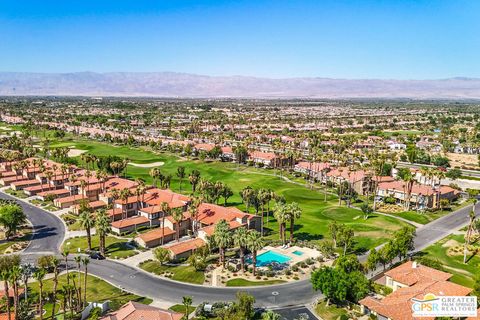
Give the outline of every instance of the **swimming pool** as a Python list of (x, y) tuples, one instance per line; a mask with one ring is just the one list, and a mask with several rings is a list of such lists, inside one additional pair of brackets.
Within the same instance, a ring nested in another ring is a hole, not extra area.
[[(256, 266), (265, 266), (273, 262), (281, 263), (285, 263), (291, 260), (291, 258), (289, 257), (273, 251), (269, 250), (257, 256), (257, 259)], [(248, 262), (251, 263), (251, 261)]]
[(303, 254), (303, 252), (301, 251), (295, 250), (297, 251), (293, 251), (292, 254), (294, 254), (298, 256), (304, 255)]

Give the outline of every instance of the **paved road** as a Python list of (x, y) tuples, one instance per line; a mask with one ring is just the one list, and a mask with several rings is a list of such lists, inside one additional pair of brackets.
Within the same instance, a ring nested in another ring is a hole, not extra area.
[[(216, 301), (233, 300), (238, 289), (228, 288), (217, 288), (192, 285), (159, 278), (135, 268), (109, 260), (98, 261), (92, 260), (88, 268), (91, 273), (131, 292), (158, 300), (173, 303), (180, 303), (183, 296), (189, 295), (193, 297), (195, 303), (206, 301)], [(37, 207), (19, 201), (23, 208), (30, 222), (34, 225), (35, 233), (30, 246), (24, 251), (25, 259), (31, 260), (36, 256), (47, 253), (52, 254), (59, 253), (59, 248), (63, 240), (65, 229), (62, 221), (54, 215)], [(281, 285), (263, 287), (243, 288), (255, 296), (258, 306), (269, 307), (281, 307), (311, 303), (321, 294), (313, 291), (309, 280), (304, 280)], [(468, 224), (468, 214), (472, 206), (468, 206), (441, 218), (418, 229), (415, 241), (416, 249), (420, 250)], [(9, 199), (15, 199), (1, 192), (0, 198)]]
[(308, 320), (313, 320), (318, 319), (308, 308), (301, 306), (299, 307), (291, 307), (272, 310), (277, 313), (281, 316), (280, 320), (288, 320), (297, 319), (302, 315), (306, 315)]
[(64, 239), (65, 229), (63, 222), (53, 214), (37, 207), (18, 200), (10, 195), (0, 192), (0, 199), (15, 200), (23, 209), (34, 229), (33, 237), (29, 246), (25, 249), (23, 253), (28, 254), (54, 254), (59, 252), (59, 249)]
[[(438, 167), (433, 165), (419, 164), (414, 164), (406, 162), (402, 162), (400, 160), (397, 164), (397, 167), (402, 168), (409, 168), (420, 169), (421, 167), (425, 167), (436, 168)], [(480, 172), (476, 170), (474, 170), (460, 169), (462, 173), (462, 175), (467, 176), (480, 178)]]
[[(419, 251), (424, 249), (430, 245), (449, 235), (453, 232), (467, 226), (470, 220), (469, 215), (472, 209), (473, 205), (468, 205), (448, 215), (444, 216), (417, 229), (417, 235), (415, 239), (415, 250)], [(477, 204), (475, 210), (475, 215), (478, 216), (480, 212), (480, 205)]]

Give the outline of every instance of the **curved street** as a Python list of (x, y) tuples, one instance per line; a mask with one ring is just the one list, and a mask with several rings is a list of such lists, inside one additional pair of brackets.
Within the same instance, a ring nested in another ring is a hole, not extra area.
[[(219, 288), (188, 284), (160, 278), (136, 268), (107, 259), (102, 261), (92, 260), (89, 265), (89, 272), (127, 291), (151, 298), (157, 301), (174, 304), (181, 302), (183, 296), (192, 296), (196, 304), (205, 301), (218, 301), (233, 300), (237, 291), (244, 290), (255, 296), (258, 306), (269, 307), (278, 307), (307, 304), (318, 298), (322, 294), (313, 291), (310, 282), (306, 280), (271, 286), (242, 288)], [(30, 261), (41, 255), (50, 254), (59, 254), (65, 233), (65, 227), (63, 221), (52, 213), (18, 200), (13, 197), (1, 192), (0, 198), (5, 199), (16, 200), (21, 206), (34, 228), (34, 233), (31, 243), (21, 254), (24, 259)], [(417, 229), (417, 235), (415, 239), (415, 250), (421, 250), (444, 237), (468, 224), (468, 216), (473, 205), (469, 205), (434, 221)]]

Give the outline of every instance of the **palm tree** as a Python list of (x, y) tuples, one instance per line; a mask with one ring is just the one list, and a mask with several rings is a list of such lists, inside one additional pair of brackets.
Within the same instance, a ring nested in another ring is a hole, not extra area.
[(467, 258), (466, 259), (468, 248), (469, 244), (470, 246), (471, 235), (473, 231), (476, 218), (475, 211), (476, 204), (475, 202), (469, 214), (469, 218), (470, 220), (467, 231), (465, 236), (464, 251), (463, 263), (466, 264)]
[(127, 207), (128, 199), (132, 194), (130, 190), (131, 189), (125, 188), (121, 190), (120, 194), (120, 198), (123, 202), (123, 208), (122, 219), (126, 219), (128, 215)]
[(233, 235), (233, 241), (235, 246), (239, 247), (241, 266), (242, 273), (243, 272), (245, 272), (245, 251), (247, 247), (248, 243), (248, 233), (246, 228), (242, 227), (237, 229), (236, 229)]
[(177, 208), (173, 209), (173, 211), (172, 216), (176, 224), (176, 240), (178, 243), (179, 239), (180, 229), (180, 224), (183, 218), (183, 208), (181, 207), (179, 208)]
[(191, 296), (184, 296), (182, 299), (182, 303), (185, 308), (185, 314), (184, 319), (188, 319), (189, 312), (189, 308), (192, 304), (192, 300), (193, 300)]
[(88, 257), (84, 257), (82, 260), (82, 261), (84, 268), (84, 305), (87, 305), (87, 301), (86, 297), (87, 293), (87, 287), (88, 269), (88, 265), (90, 261)]
[(79, 276), (79, 283), (78, 290), (76, 290), (76, 295), (80, 305), (83, 305), (81, 297), (82, 290), (81, 289), (81, 283), (82, 285), (81, 276), (81, 272), (82, 256), (78, 255), (74, 257), (74, 260), (77, 265), (77, 272)]
[(265, 205), (267, 202), (270, 195), (269, 191), (265, 189), (261, 189), (258, 191), (257, 198), (257, 199), (261, 208), (261, 231), (262, 237), (264, 234), (264, 209)]
[[(13, 292), (14, 310), (15, 319), (18, 319), (19, 303), (19, 280), (21, 280), (21, 267), (18, 265), (14, 265), (11, 269), (9, 275), (9, 280), (13, 288)], [(9, 298), (8, 291), (6, 294), (7, 299)]]
[(29, 278), (32, 276), (33, 272), (35, 269), (33, 265), (29, 263), (25, 263), (27, 264), (23, 264), (19, 267), (21, 267), (22, 281), (23, 281), (25, 298), (27, 301), (28, 297), (28, 286), (27, 286)]
[(53, 280), (52, 299), (52, 309), (51, 318), (54, 319), (55, 311), (56, 307), (57, 297), (58, 278), (59, 272), (59, 260), (54, 256), (52, 259), (51, 264), (53, 268), (53, 272), (54, 276), (52, 282)]
[(294, 224), (295, 220), (300, 218), (302, 213), (302, 211), (298, 204), (299, 203), (293, 202), (288, 205), (287, 204), (287, 209), (288, 217), (290, 221), (290, 242), (293, 242), (294, 226)]
[(96, 222), (96, 231), (99, 236), (99, 246), (100, 254), (105, 257), (105, 251), (106, 247), (105, 240), (106, 236), (111, 230), (110, 220), (105, 211), (105, 210), (101, 209), (97, 211)]
[(2, 263), (0, 266), (1, 267), (0, 274), (0, 278), (3, 280), (4, 284), (4, 291), (6, 294), (7, 299), (6, 300), (6, 308), (8, 320), (11, 320), (11, 314), (10, 310), (11, 310), (10, 300), (8, 297), (8, 293), (10, 289), (9, 286), (10, 271), (10, 267), (5, 263), (3, 259), (2, 258)]
[(184, 166), (181, 166), (177, 167), (177, 172), (176, 174), (179, 179), (179, 187), (180, 193), (182, 190), (182, 182), (185, 177), (185, 168)]
[[(65, 269), (65, 271), (68, 275), (68, 261), (69, 251), (66, 249), (65, 248), (62, 252), (62, 256), (64, 257)], [(69, 286), (69, 280), (67, 276), (67, 283)]]
[(214, 234), (213, 233), (214, 240), (217, 245), (219, 249), (220, 255), (220, 262), (222, 263), (222, 267), (224, 270), (225, 266), (225, 253), (226, 247), (227, 249), (230, 244), (232, 239), (231, 236), (228, 223), (224, 220), (223, 219), (215, 225)]
[(164, 242), (165, 224), (165, 218), (168, 214), (168, 217), (171, 213), (171, 209), (167, 202), (162, 202), (160, 205), (162, 213), (162, 239), (161, 243), (163, 246)]
[(256, 276), (256, 270), (257, 252), (264, 247), (264, 242), (262, 237), (260, 233), (255, 230), (252, 229), (248, 231), (248, 246), (247, 244), (248, 249), (252, 252), (252, 258), (253, 276)]
[(35, 280), (38, 281), (39, 285), (39, 314), (40, 320), (44, 319), (43, 318), (43, 281), (47, 273), (46, 269), (42, 268), (40, 268), (36, 270), (33, 275)]
[(285, 204), (276, 202), (274, 209), (274, 216), (277, 221), (279, 225), (279, 233), (280, 239), (284, 245), (286, 239), (285, 239), (287, 215), (286, 206)]
[(159, 169), (157, 168), (152, 168), (149, 172), (150, 178), (151, 176), (153, 180), (153, 184), (156, 188), (157, 186), (157, 181), (156, 181), (159, 175)]
[(120, 191), (116, 188), (112, 188), (110, 192), (112, 199), (112, 214), (113, 216), (112, 218), (115, 222), (115, 201), (120, 198)]
[(91, 231), (91, 227), (92, 229), (95, 225), (95, 221), (92, 216), (92, 214), (88, 211), (82, 211), (79, 216), (79, 219), (81, 227), (85, 230), (86, 230), (87, 235), (88, 249), (92, 251)]
[(200, 179), (200, 172), (197, 170), (192, 170), (192, 171), (189, 176), (189, 181), (192, 187), (192, 193), (195, 193), (197, 185)]
[(196, 234), (197, 221), (198, 213), (198, 209), (202, 201), (201, 198), (195, 197), (194, 196), (188, 208), (188, 211), (190, 215), (192, 223), (192, 234)]

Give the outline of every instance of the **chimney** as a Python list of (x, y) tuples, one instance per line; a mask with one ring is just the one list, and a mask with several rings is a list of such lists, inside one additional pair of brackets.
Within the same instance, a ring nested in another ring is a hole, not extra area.
[(412, 268), (415, 269), (417, 268), (417, 263), (418, 262), (414, 261), (412, 263)]

